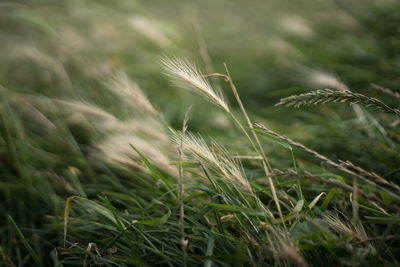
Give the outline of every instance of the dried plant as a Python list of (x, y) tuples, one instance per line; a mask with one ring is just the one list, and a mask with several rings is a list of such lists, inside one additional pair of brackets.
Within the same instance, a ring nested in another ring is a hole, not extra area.
[(178, 59), (179, 58), (172, 59), (166, 58), (162, 58), (160, 61), (162, 65), (166, 71), (166, 75), (172, 78), (172, 79), (178, 86), (189, 89), (205, 97), (209, 101), (215, 104), (223, 109), (229, 113), (230, 111), (228, 106), (224, 100), (221, 92), (212, 88), (212, 87), (203, 74), (193, 65), (186, 60)]
[(348, 169), (352, 169), (357, 172), (361, 175), (366, 176), (364, 177), (369, 177), (373, 179), (377, 182), (383, 185), (389, 186), (399, 191), (400, 191), (400, 186), (391, 181), (386, 180), (386, 179), (374, 172), (370, 172), (360, 167), (355, 165), (349, 161), (341, 161), (342, 160), (339, 161), (341, 165)]
[(332, 213), (328, 213), (323, 215), (324, 221), (327, 222), (328, 226), (333, 230), (340, 234), (353, 237), (355, 242), (362, 242), (369, 239), (368, 238), (358, 227), (356, 227), (348, 218), (346, 223), (341, 217), (340, 219), (338, 214)]
[[(285, 236), (288, 240), (288, 231), (286, 225), (284, 221), (283, 215), (277, 195), (276, 189), (274, 183), (270, 175), (270, 165), (267, 157), (262, 147), (258, 137), (255, 131), (251, 129), (252, 134), (255, 141), (256, 141), (257, 147), (254, 144), (244, 128), (241, 124), (235, 117), (232, 113), (232, 117), (234, 120), (243, 131), (244, 132), (255, 149), (255, 150), (259, 152), (262, 158), (262, 163), (264, 172), (268, 180), (268, 181), (274, 201), (285, 230)], [(252, 122), (251, 121), (243, 105), (236, 88), (231, 78), (228, 68), (226, 64), (224, 64), (232, 91), (235, 97), (245, 119), (249, 127), (252, 128)], [(264, 208), (261, 202), (257, 197), (260, 206), (267, 214), (271, 213)], [(270, 215), (273, 219), (275, 218)]]
[(181, 235), (182, 249), (182, 250), (184, 257), (183, 262), (184, 260), (184, 265), (186, 265), (186, 247), (185, 245), (187, 240), (185, 240), (184, 219), (184, 209), (183, 198), (184, 194), (183, 177), (183, 152), (184, 138), (186, 131), (188, 127), (187, 124), (188, 124), (190, 109), (191, 111), (192, 106), (190, 106), (187, 110), (184, 119), (182, 127), (182, 129), (180, 137), (180, 143), (178, 149), (179, 170), (178, 175), (178, 184), (179, 188), (178, 197), (178, 201), (180, 213), (179, 226)]
[(287, 259), (291, 264), (292, 266), (305, 267), (307, 266), (307, 263), (303, 256), (301, 254), (296, 247), (292, 246), (293, 245), (288, 245), (282, 242), (280, 254), (283, 258)]
[(379, 109), (387, 113), (395, 114), (400, 116), (400, 110), (388, 106), (381, 101), (375, 98), (370, 97), (357, 93), (352, 92), (348, 90), (335, 91), (330, 89), (322, 89), (298, 95), (294, 95), (281, 99), (279, 103), (276, 104), (276, 106), (280, 105), (284, 105), (289, 107), (293, 107), (297, 108), (301, 106), (307, 106), (321, 104), (325, 104), (333, 102), (337, 102), (346, 103), (351, 105), (356, 104), (362, 104), (368, 107), (374, 107)]
[(246, 177), (239, 161), (232, 158), (226, 149), (222, 146), (213, 141), (213, 149), (208, 146), (204, 140), (204, 139), (199, 136), (192, 133), (188, 132), (182, 137), (182, 132), (177, 132), (171, 129), (171, 138), (174, 143), (179, 145), (182, 139), (184, 151), (188, 154), (195, 160), (203, 164), (207, 168), (208, 168), (221, 177), (233, 183), (243, 190), (246, 194), (254, 195), (250, 185)]

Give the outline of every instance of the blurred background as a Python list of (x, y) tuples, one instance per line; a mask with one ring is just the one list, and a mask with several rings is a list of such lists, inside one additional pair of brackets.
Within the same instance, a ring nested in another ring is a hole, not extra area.
[[(318, 139), (322, 150), (337, 148), (337, 152), (347, 156), (349, 146), (370, 145), (357, 143), (360, 136), (342, 131), (335, 133), (317, 130), (312, 134), (305, 134), (305, 129), (328, 127), (346, 127), (357, 117), (350, 107), (335, 107), (333, 116), (332, 109), (323, 107), (295, 110), (273, 106), (282, 97), (319, 88), (348, 89), (373, 96), (380, 95), (371, 87), (371, 83), (394, 90), (399, 90), (399, 2), (394, 0), (364, 1), (277, 1), (140, 1), (42, 1), (6, 1), (1, 3), (1, 44), (0, 85), (11, 91), (62, 99), (70, 98), (94, 104), (118, 116), (130, 116), (112, 92), (107, 89), (104, 83), (117, 71), (122, 71), (142, 89), (156, 109), (162, 113), (167, 123), (175, 126), (180, 125), (185, 109), (191, 104), (195, 105), (191, 128), (206, 134), (213, 132), (223, 132), (227, 123), (216, 108), (191, 93), (174, 87), (163, 74), (159, 61), (161, 56), (185, 58), (194, 63), (205, 73), (219, 72), (224, 73), (223, 63), (227, 63), (245, 105), (259, 120), (264, 120), (278, 129), (304, 141)], [(227, 99), (232, 102), (233, 97), (227, 85), (221, 80), (212, 79), (213, 84), (222, 88)], [(393, 105), (396, 100), (383, 94), (384, 100)], [(350, 159), (360, 162), (359, 154)]]

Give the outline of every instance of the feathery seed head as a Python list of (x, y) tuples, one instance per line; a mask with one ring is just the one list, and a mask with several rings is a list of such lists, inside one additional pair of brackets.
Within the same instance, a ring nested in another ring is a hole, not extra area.
[(173, 44), (169, 38), (160, 29), (156, 27), (155, 23), (151, 20), (141, 16), (136, 16), (129, 18), (128, 23), (137, 31), (145, 37), (155, 43), (162, 47), (171, 47)]
[(351, 236), (354, 238), (358, 241), (361, 241), (369, 239), (368, 238), (362, 231), (349, 220), (347, 218), (347, 222), (343, 219), (340, 218), (338, 214), (334, 213), (328, 213), (323, 215), (323, 218), (330, 228), (339, 233), (343, 235)]
[(118, 120), (115, 116), (101, 108), (93, 104), (88, 103), (83, 101), (71, 100), (53, 99), (53, 102), (60, 108), (62, 112), (69, 113), (81, 113), (91, 117), (99, 119), (103, 121), (116, 121)]
[(313, 30), (304, 18), (292, 15), (291, 15), (283, 17), (280, 21), (280, 28), (285, 31), (285, 32), (301, 38), (308, 39), (309, 39), (315, 35)]
[(167, 154), (162, 150), (160, 148), (156, 148), (151, 142), (140, 137), (132, 135), (131, 133), (120, 133), (106, 136), (105, 138), (96, 144), (97, 149), (101, 152), (100, 155), (112, 162), (116, 162), (122, 164), (132, 167), (135, 167), (144, 170), (142, 165), (139, 163), (141, 160), (137, 153), (129, 147), (129, 144), (135, 144), (133, 145), (150, 160), (159, 166), (163, 170), (173, 175), (177, 175), (176, 170), (170, 164), (169, 158)]
[(229, 113), (230, 111), (228, 107), (222, 96), (222, 93), (216, 90), (214, 90), (203, 74), (193, 65), (186, 60), (176, 58), (172, 59), (166, 58), (162, 58), (160, 61), (162, 65), (166, 71), (166, 75), (172, 78), (173, 80), (178, 86), (189, 89), (205, 97), (206, 99), (220, 107)]
[(128, 103), (130, 107), (134, 107), (137, 110), (142, 110), (148, 112), (148, 113), (156, 116), (157, 112), (146, 96), (143, 93), (138, 84), (133, 81), (129, 78), (125, 72), (121, 71), (115, 74), (109, 81), (105, 82), (106, 86), (112, 91), (121, 97), (122, 100)]
[[(194, 134), (190, 132), (186, 132), (186, 133), (183, 139), (183, 146), (185, 151), (187, 152), (197, 160), (201, 162), (207, 162), (208, 167), (210, 164), (214, 166), (218, 166), (219, 162), (216, 156), (201, 137)], [(171, 135), (171, 139), (174, 144), (179, 144), (181, 139), (181, 132), (173, 130), (174, 129), (170, 128)]]
[(312, 70), (314, 71), (309, 71), (307, 79), (306, 79), (310, 85), (321, 87), (324, 87), (331, 88), (344, 91), (349, 90), (347, 86), (335, 75), (330, 73), (325, 72), (316, 70)]
[[(234, 159), (224, 147), (214, 141), (212, 142), (213, 150), (208, 146), (202, 137), (189, 132), (187, 132), (183, 138), (183, 147), (189, 156), (203, 164), (206, 167), (214, 171), (217, 175), (226, 180), (235, 184), (247, 194), (254, 195), (250, 185), (245, 175), (242, 167), (239, 161)], [(179, 145), (181, 138), (181, 133), (171, 129), (171, 141)]]

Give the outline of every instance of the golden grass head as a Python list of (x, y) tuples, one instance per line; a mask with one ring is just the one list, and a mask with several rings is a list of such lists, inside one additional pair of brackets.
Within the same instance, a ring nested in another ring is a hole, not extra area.
[[(183, 138), (183, 149), (190, 157), (199, 162), (206, 168), (210, 169), (220, 177), (225, 180), (231, 182), (240, 188), (244, 192), (250, 195), (254, 195), (254, 194), (241, 165), (239, 160), (234, 160), (225, 148), (214, 141), (212, 143), (212, 147), (208, 146), (202, 137), (189, 132), (187, 132)], [(180, 144), (181, 133), (171, 129), (171, 141), (176, 144)]]
[(348, 219), (347, 220), (341, 219), (337, 213), (328, 213), (323, 215), (324, 220), (328, 225), (331, 229), (340, 234), (348, 236), (352, 236), (355, 240), (356, 241), (364, 241), (368, 239), (368, 237), (356, 226)]
[(119, 71), (112, 76), (111, 79), (106, 82), (105, 83), (108, 88), (115, 93), (124, 101), (128, 103), (130, 107), (134, 107), (137, 111), (144, 111), (148, 113), (153, 115), (157, 115), (158, 113), (148, 99), (143, 93), (139, 85), (129, 78), (125, 72)]
[(172, 59), (168, 58), (162, 58), (160, 61), (165, 70), (165, 74), (170, 77), (178, 86), (189, 89), (205, 97), (209, 101), (215, 104), (229, 113), (230, 111), (228, 106), (224, 100), (221, 92), (214, 89), (206, 79), (205, 75), (204, 75), (192, 64), (189, 61), (177, 58)]

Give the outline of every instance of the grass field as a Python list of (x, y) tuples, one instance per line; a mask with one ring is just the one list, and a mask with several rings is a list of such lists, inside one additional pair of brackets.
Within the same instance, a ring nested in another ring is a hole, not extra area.
[(360, 266), (399, 266), (400, 257), (400, 11), (400, 2), (393, 0), (255, 1), (186, 1), (136, 0), (94, 1), (4, 0), (0, 4), (0, 249), (1, 266)]

